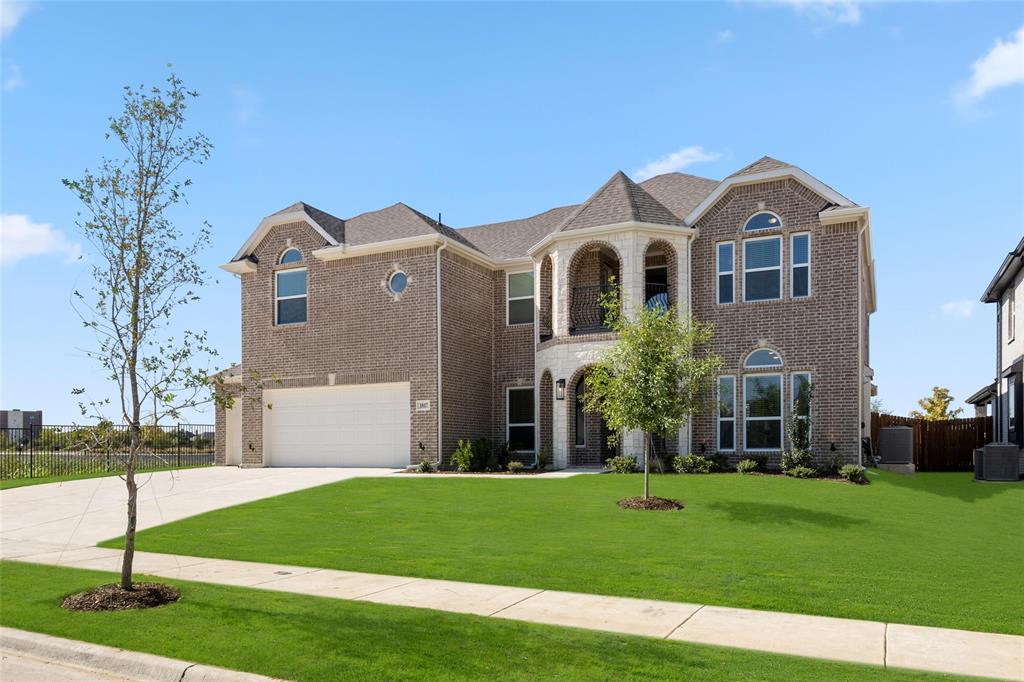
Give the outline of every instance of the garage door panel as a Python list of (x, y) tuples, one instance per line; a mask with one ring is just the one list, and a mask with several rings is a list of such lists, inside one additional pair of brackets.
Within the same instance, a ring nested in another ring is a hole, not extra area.
[(267, 460), (271, 466), (370, 466), (405, 467), (409, 461), (410, 425), (410, 391), (408, 383), (268, 390), (264, 392), (265, 400), (274, 407), (264, 412), (264, 437)]

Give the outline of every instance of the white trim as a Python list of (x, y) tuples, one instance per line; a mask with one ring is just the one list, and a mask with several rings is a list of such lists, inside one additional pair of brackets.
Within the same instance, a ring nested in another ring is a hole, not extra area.
[[(784, 259), (782, 235), (768, 235), (770, 236), (746, 238), (742, 240), (743, 248), (743, 270), (742, 293), (742, 299), (744, 303), (751, 302), (755, 303), (759, 302), (783, 300), (783, 268), (782, 266)], [(775, 298), (762, 298), (754, 300), (748, 300), (746, 286), (746, 274), (749, 272), (766, 272), (772, 270), (778, 270), (779, 297)], [(756, 268), (748, 268), (746, 263), (747, 259), (746, 245), (751, 242), (777, 240), (779, 244), (779, 266)]]
[[(505, 418), (506, 424), (506, 442), (510, 442), (510, 427), (533, 427), (535, 443), (533, 450), (516, 450), (517, 453), (533, 454), (536, 459), (537, 449), (537, 444), (536, 440), (537, 436), (537, 415), (535, 410), (533, 416), (533, 421), (529, 423), (509, 423), (510, 401), (510, 394), (512, 391), (536, 391), (535, 386), (506, 386), (506, 414)], [(533, 402), (536, 408), (536, 392), (535, 393)]]
[[(780, 353), (772, 348), (762, 346), (754, 349), (744, 357), (743, 369), (772, 369), (784, 367), (785, 364)], [(748, 362), (751, 356), (760, 351), (767, 351), (773, 353), (779, 360), (779, 364), (761, 365), (750, 365)]]
[(730, 177), (722, 182), (696, 207), (687, 215), (684, 221), (686, 225), (692, 226), (727, 192), (734, 187), (760, 183), (790, 177), (798, 181), (833, 203), (843, 207), (853, 207), (853, 202), (799, 168), (790, 166), (783, 168), (757, 173)]
[[(506, 279), (506, 303), (505, 307), (506, 311), (506, 326), (516, 326), (535, 325), (537, 316), (536, 301), (535, 295), (536, 279), (534, 282), (534, 292), (527, 296), (518, 296), (514, 297), (510, 296), (509, 278), (513, 275), (529, 274), (535, 278), (535, 274), (532, 267), (529, 270), (525, 269), (517, 271), (505, 271)], [(510, 302), (520, 300), (528, 300), (526, 299), (534, 300), (533, 311), (533, 320), (530, 322), (523, 322), (511, 323), (509, 314)]]
[(448, 242), (442, 241), (435, 252), (436, 332), (436, 358), (437, 380), (436, 386), (437, 400), (436, 420), (437, 424), (437, 459), (436, 463), (439, 469), (443, 462), (443, 381), (442, 373), (443, 369), (442, 340), (442, 309), (441, 286), (442, 282), (441, 271), (441, 252), (448, 247)]
[(258, 270), (257, 264), (248, 259), (242, 259), (220, 265), (219, 268), (232, 273), (242, 275), (240, 274), (252, 273)]
[[(736, 375), (720, 375), (716, 383), (716, 397), (717, 401), (716, 420), (716, 451), (723, 452), (736, 452), (736, 444), (737, 440), (736, 425), (737, 379)], [(732, 379), (732, 417), (721, 417), (721, 381), (724, 379)], [(732, 448), (723, 448), (721, 445), (721, 423), (724, 421), (730, 421), (733, 425), (733, 443)]]
[(427, 234), (369, 243), (358, 245), (342, 244), (316, 249), (312, 251), (313, 256), (323, 261), (329, 261), (397, 250), (409, 249), (424, 246), (432, 246), (441, 242), (444, 238), (439, 234)]
[[(716, 299), (716, 303), (722, 305), (731, 305), (736, 303), (735, 297), (736, 271), (736, 241), (722, 241), (715, 244), (715, 266), (716, 274), (715, 279)], [(721, 286), (721, 277), (730, 275), (732, 279), (731, 296), (732, 301), (724, 302), (720, 300)], [(721, 272), (721, 266), (720, 247), (727, 244), (732, 247), (732, 255), (730, 261), (730, 270), (727, 272)]]
[[(802, 299), (811, 297), (812, 293), (811, 275), (812, 269), (812, 236), (810, 232), (799, 232), (790, 234), (790, 289), (789, 291), (791, 299)], [(807, 271), (807, 293), (803, 295), (797, 296), (794, 292), (795, 272), (797, 267), (806, 267)], [(796, 264), (794, 260), (795, 249), (794, 244), (797, 237), (803, 237), (804, 235), (807, 239), (807, 262), (802, 264)]]
[[(744, 431), (743, 436), (744, 452), (769, 453), (783, 451), (785, 442), (784, 424), (785, 402), (785, 382), (783, 373), (772, 373), (768, 374), (743, 374), (744, 410)], [(777, 377), (779, 381), (780, 395), (780, 403), (779, 407), (780, 413), (778, 417), (751, 417), (747, 414), (748, 408), (746, 379), (764, 379)], [(747, 448), (747, 426), (749, 422), (760, 421), (777, 421), (780, 425), (780, 443), (778, 448)]]
[[(745, 233), (756, 234), (765, 230), (782, 229), (784, 225), (782, 218), (778, 214), (773, 211), (767, 210), (759, 210), (749, 216), (744, 222), (741, 232)], [(750, 230), (747, 229), (747, 226), (754, 217), (759, 215), (769, 215), (774, 217), (778, 221), (778, 225)]]
[[(294, 263), (303, 262), (302, 252), (297, 247), (291, 246), (287, 246), (279, 255), (277, 259), (277, 265), (289, 265), (294, 262)], [(284, 256), (292, 251), (296, 252), (299, 256), (298, 260), (287, 263), (283, 262)], [(289, 243), (291, 241), (289, 238)]]
[[(309, 287), (307, 267), (303, 266), (301, 267), (289, 268), (273, 272), (274, 282), (274, 326), (288, 326), (300, 324), (305, 324), (309, 318), (309, 306), (308, 295)], [(294, 300), (299, 298), (306, 299), (306, 319), (300, 322), (293, 322), (281, 323), (278, 319), (278, 305), (280, 301), (289, 300)], [(293, 273), (301, 271), (306, 275), (305, 287), (306, 292), (300, 295), (278, 296), (279, 276)]]
[(287, 213), (277, 214), (265, 217), (231, 260), (236, 261), (250, 253), (273, 227), (294, 223), (305, 223), (313, 229), (331, 245), (338, 245), (338, 242), (317, 223), (304, 211), (295, 211)]
[(855, 222), (862, 223), (868, 221), (870, 213), (870, 207), (854, 206), (847, 207), (831, 207), (823, 210), (818, 213), (819, 220), (822, 225), (828, 225), (839, 224), (849, 222)]
[(697, 236), (698, 232), (695, 228), (682, 226), (673, 226), (642, 222), (631, 221), (626, 222), (555, 232), (547, 235), (526, 251), (532, 257), (546, 248), (551, 244), (556, 242), (590, 237), (618, 232), (634, 232), (638, 234), (653, 236)]

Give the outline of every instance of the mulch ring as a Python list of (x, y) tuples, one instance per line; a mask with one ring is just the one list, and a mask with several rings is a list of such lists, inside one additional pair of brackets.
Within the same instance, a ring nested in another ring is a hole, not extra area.
[(652, 496), (645, 499), (642, 497), (632, 497), (621, 499), (617, 503), (620, 508), (626, 509), (649, 510), (680, 510), (685, 507), (680, 501), (666, 498)]
[(170, 585), (155, 583), (133, 583), (133, 590), (123, 590), (119, 584), (105, 584), (87, 591), (66, 597), (61, 604), (64, 609), (72, 611), (112, 611), (138, 609), (157, 607), (177, 601), (180, 597), (178, 589)]

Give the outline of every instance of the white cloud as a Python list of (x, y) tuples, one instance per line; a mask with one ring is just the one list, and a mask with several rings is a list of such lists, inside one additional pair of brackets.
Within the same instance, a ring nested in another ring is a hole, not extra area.
[(716, 41), (720, 43), (724, 43), (732, 41), (734, 37), (733, 31), (729, 29), (727, 29), (716, 32), (715, 37)]
[(992, 90), (1024, 82), (1024, 26), (1022, 26), (1005, 42), (998, 38), (992, 48), (972, 65), (973, 72), (969, 81), (961, 85), (956, 94), (957, 98), (963, 105), (978, 100)]
[(263, 100), (256, 92), (244, 86), (237, 85), (230, 88), (229, 94), (232, 104), (231, 116), (241, 126), (248, 126), (256, 122), (260, 116)]
[(665, 173), (679, 171), (695, 163), (713, 161), (719, 159), (722, 155), (716, 152), (708, 152), (701, 146), (688, 146), (649, 163), (634, 172), (634, 177), (641, 181), (651, 177)]
[(971, 317), (975, 309), (976, 303), (972, 300), (949, 301), (941, 306), (942, 314), (946, 317), (954, 319), (966, 319)]
[(50, 224), (33, 223), (27, 214), (0, 214), (0, 265), (12, 265), (24, 259), (36, 256), (64, 254), (67, 263), (82, 258), (82, 249), (80, 245), (69, 241), (63, 231), (53, 228)]
[(31, 7), (29, 3), (21, 2), (16, 2), (9, 0), (0, 0), (0, 37), (6, 38), (11, 34), (21, 21)]
[(20, 65), (14, 64), (10, 64), (7, 68), (3, 81), (3, 90), (6, 92), (12, 92), (24, 86), (25, 82), (23, 78)]
[(799, 14), (824, 23), (831, 23), (853, 25), (859, 24), (861, 19), (861, 12), (860, 3), (856, 0), (769, 0), (770, 3), (788, 6)]

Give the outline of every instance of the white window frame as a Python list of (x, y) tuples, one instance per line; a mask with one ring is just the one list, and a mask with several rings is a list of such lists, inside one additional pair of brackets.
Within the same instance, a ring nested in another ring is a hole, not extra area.
[[(744, 409), (744, 429), (743, 436), (744, 452), (761, 453), (771, 453), (783, 451), (785, 443), (784, 415), (785, 397), (785, 376), (781, 373), (752, 373), (743, 375), (744, 383), (744, 393), (743, 397)], [(747, 388), (746, 382), (747, 378), (772, 378), (777, 377), (779, 381), (780, 391), (780, 413), (778, 417), (748, 417)], [(755, 421), (772, 421), (777, 420), (780, 425), (780, 443), (778, 448), (747, 448), (747, 423)]]
[[(775, 212), (767, 210), (760, 210), (750, 215), (744, 222), (741, 232), (755, 234), (767, 230), (781, 229), (783, 226), (783, 222), (780, 216)], [(747, 227), (751, 220), (757, 216), (765, 214), (775, 217), (778, 221), (778, 225), (774, 227), (762, 228), (752, 230), (748, 230)]]
[[(791, 298), (798, 299), (809, 298), (812, 292), (811, 279), (812, 257), (811, 253), (812, 237), (810, 232), (793, 233), (790, 237), (790, 294)], [(797, 268), (805, 268), (807, 269), (807, 294), (798, 296), (794, 294), (794, 290), (795, 272)], [(797, 264), (793, 261), (793, 257), (796, 252), (794, 245), (796, 238), (806, 236), (807, 242), (807, 262), (802, 264)]]
[(808, 435), (808, 441), (810, 442), (813, 436), (812, 427), (813, 429), (813, 421), (810, 419), (812, 411), (812, 405), (808, 404), (808, 415), (804, 416), (795, 415), (796, 404), (798, 395), (796, 381), (798, 377), (806, 377), (808, 384), (813, 385), (812, 373), (808, 371), (801, 371), (790, 373), (790, 383), (791, 395), (790, 408), (794, 415), (799, 419), (805, 419), (809, 420)]
[(510, 431), (511, 427), (520, 427), (529, 426), (533, 428), (534, 432), (534, 449), (530, 450), (518, 450), (515, 452), (520, 453), (536, 455), (537, 438), (536, 393), (534, 395), (534, 408), (533, 421), (528, 423), (513, 423), (509, 422), (510, 412), (510, 394), (514, 391), (535, 391), (534, 386), (510, 386), (506, 388), (506, 438), (505, 436), (506, 443), (510, 441)]
[[(536, 297), (536, 274), (532, 268), (528, 270), (510, 271), (506, 271), (506, 326), (518, 326), (535, 325), (537, 317), (537, 312), (535, 299)], [(510, 302), (518, 300), (524, 300), (529, 299), (534, 301), (533, 310), (533, 320), (530, 322), (523, 322), (511, 323), (509, 314), (510, 308)], [(534, 291), (528, 296), (522, 296), (514, 297), (510, 296), (509, 278), (514, 275), (521, 275), (524, 274), (530, 274), (534, 280)]]
[[(716, 387), (716, 395), (718, 406), (716, 418), (716, 450), (720, 452), (736, 452), (736, 440), (737, 442), (736, 423), (737, 379), (736, 375), (719, 375)], [(732, 417), (721, 417), (721, 383), (723, 379), (730, 379), (733, 385), (732, 390)], [(733, 444), (732, 448), (723, 448), (721, 445), (721, 423), (725, 421), (731, 421), (733, 424)]]
[[(720, 305), (731, 305), (736, 303), (735, 295), (736, 259), (736, 241), (724, 241), (716, 243), (715, 252), (716, 279), (715, 283), (716, 293), (716, 302)], [(720, 298), (721, 288), (721, 277), (728, 275), (732, 277), (731, 297), (732, 301), (723, 303)], [(730, 268), (727, 272), (721, 272), (720, 251), (720, 247), (724, 245), (731, 245), (732, 249), (732, 257), (729, 264)]]
[[(307, 268), (305, 266), (276, 270), (274, 273), (274, 326), (290, 326), (304, 324), (308, 323), (309, 315), (309, 299), (308, 295), (309, 291), (308, 272)], [(278, 321), (279, 309), (279, 301), (297, 299), (300, 298), (306, 298), (306, 319), (301, 322), (288, 322), (282, 323)], [(306, 274), (306, 293), (301, 295), (281, 296), (278, 295), (279, 275), (293, 273), (301, 271)]]
[(1015, 290), (1012, 286), (1009, 290), (1007, 300), (1007, 312), (1006, 316), (1007, 324), (1007, 342), (1012, 342), (1015, 338), (1015, 322), (1016, 318), (1015, 309)]
[[(743, 368), (747, 370), (772, 369), (780, 369), (785, 365), (780, 354), (775, 349), (767, 347), (760, 347), (753, 350), (744, 357)], [(776, 364), (762, 364), (756, 365), (750, 364), (750, 358), (759, 351), (768, 351), (774, 354), (780, 361)]]
[(293, 261), (293, 263), (298, 263), (303, 260), (301, 251), (297, 247), (290, 246), (280, 253), (277, 264), (282, 265), (291, 265), (292, 263), (283, 263), (284, 259), (287, 254), (293, 251), (299, 254), (299, 261)]
[[(770, 235), (772, 236), (750, 238), (742, 240), (743, 246), (743, 279), (742, 286), (744, 303), (751, 302), (756, 303), (781, 300), (783, 299), (783, 279), (782, 279), (784, 255), (783, 251), (784, 245), (781, 235)], [(747, 297), (746, 276), (747, 272), (767, 272), (765, 271), (778, 270), (779, 297), (775, 298), (770, 298), (758, 299), (754, 301), (748, 301)], [(747, 262), (746, 244), (750, 242), (761, 241), (766, 241), (769, 240), (776, 240), (779, 244), (779, 265), (765, 268), (747, 268), (746, 260)]]

